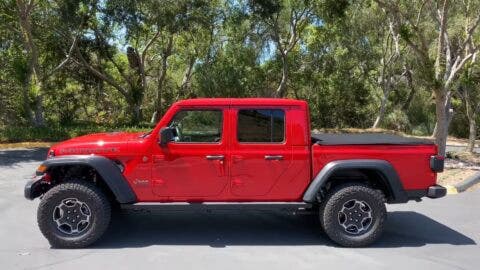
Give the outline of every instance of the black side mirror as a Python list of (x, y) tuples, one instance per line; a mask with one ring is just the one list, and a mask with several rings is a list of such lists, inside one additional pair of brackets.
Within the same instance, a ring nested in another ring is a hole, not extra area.
[(167, 145), (168, 143), (174, 140), (174, 128), (169, 127), (165, 127), (161, 129), (160, 134), (160, 139), (159, 143), (162, 147)]

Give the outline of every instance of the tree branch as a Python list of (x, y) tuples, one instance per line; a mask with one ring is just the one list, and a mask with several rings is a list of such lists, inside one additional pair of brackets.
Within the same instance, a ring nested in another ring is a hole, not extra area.
[(125, 98), (130, 99), (128, 92), (122, 87), (112, 78), (109, 75), (105, 74), (98, 70), (92, 65), (86, 61), (79, 49), (76, 46), (75, 52), (76, 50), (76, 54), (80, 60), (80, 62), (76, 60), (75, 61), (75, 62), (89, 70), (93, 75), (102, 80), (106, 82), (119, 91)]
[(149, 40), (144, 49), (142, 52), (141, 57), (142, 63), (146, 62), (145, 61), (146, 56), (149, 49), (153, 43), (157, 40), (160, 35), (160, 29), (158, 29), (154, 36)]
[(71, 58), (77, 45), (80, 34), (80, 33), (75, 36), (73, 41), (68, 51), (64, 60), (58, 65), (54, 68), (48, 73), (44, 75), (41, 79), (41, 81), (45, 81), (46, 80), (55, 73), (59, 70), (70, 61)]
[(452, 67), (451, 71), (444, 85), (444, 88), (447, 89), (450, 85), (453, 79), (461, 68), (465, 65), (466, 62), (474, 56), (474, 55), (475, 54), (471, 53), (467, 55), (462, 59), (458, 56)]

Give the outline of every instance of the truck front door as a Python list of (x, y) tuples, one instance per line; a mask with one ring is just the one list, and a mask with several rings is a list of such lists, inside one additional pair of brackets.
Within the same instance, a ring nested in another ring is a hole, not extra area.
[(152, 189), (154, 194), (167, 200), (202, 200), (214, 197), (222, 192), (228, 183), (228, 168), (225, 161), (226, 157), (227, 143), (225, 136), (225, 115), (228, 107), (209, 108), (179, 109), (168, 125), (176, 130), (174, 141), (164, 146), (155, 145), (153, 151)]

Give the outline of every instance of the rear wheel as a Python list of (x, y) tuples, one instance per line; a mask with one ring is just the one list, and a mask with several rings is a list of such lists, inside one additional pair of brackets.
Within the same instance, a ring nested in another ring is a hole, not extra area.
[(85, 247), (91, 244), (101, 237), (109, 225), (111, 214), (111, 209), (110, 204), (107, 198), (101, 190), (91, 183), (79, 181), (74, 181), (60, 184), (49, 190), (44, 196), (39, 206), (37, 214), (37, 218), (40, 230), (50, 243), (52, 247), (61, 248), (78, 248)]
[(359, 247), (369, 245), (378, 239), (382, 234), (386, 217), (385, 199), (383, 193), (380, 191), (358, 183), (351, 183), (338, 186), (333, 189), (321, 204), (319, 212), (321, 225), (327, 235), (332, 240), (338, 244), (347, 247)]

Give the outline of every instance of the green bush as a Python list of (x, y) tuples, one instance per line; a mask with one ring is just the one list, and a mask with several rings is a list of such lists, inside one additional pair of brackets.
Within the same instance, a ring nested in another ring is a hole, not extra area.
[(396, 130), (397, 131), (408, 132), (410, 128), (410, 123), (408, 117), (402, 110), (396, 109), (394, 111), (390, 113), (385, 117), (384, 126), (388, 129)]
[(120, 126), (113, 126), (89, 124), (79, 124), (64, 126), (33, 127), (15, 126), (6, 127), (0, 130), (0, 143), (13, 142), (53, 142), (65, 140), (79, 136), (93, 133), (117, 131), (140, 132), (147, 131), (153, 128), (148, 124), (142, 123), (136, 126), (128, 126), (124, 125)]

